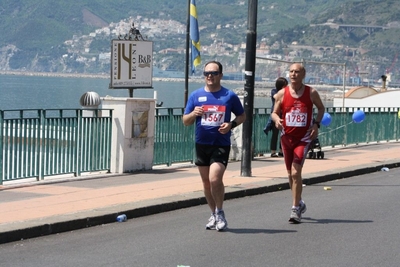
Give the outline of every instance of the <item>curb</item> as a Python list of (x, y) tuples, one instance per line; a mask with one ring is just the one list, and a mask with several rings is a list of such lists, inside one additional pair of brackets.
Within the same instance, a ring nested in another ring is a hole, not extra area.
[[(66, 232), (116, 222), (116, 217), (123, 212), (130, 219), (147, 216), (170, 211), (202, 205), (206, 204), (206, 200), (202, 192), (195, 192), (186, 197), (182, 196), (173, 196), (157, 200), (150, 204), (143, 203), (141, 207), (127, 207), (119, 212), (112, 211), (108, 208), (98, 212), (104, 214), (83, 218), (71, 219), (29, 227), (22, 229), (10, 230), (0, 234), (0, 244), (8, 243), (31, 238)], [(368, 166), (336, 173), (320, 173), (314, 177), (303, 179), (304, 184), (309, 185), (347, 178), (354, 176), (366, 174), (380, 171), (382, 167), (395, 168), (400, 167), (400, 162), (394, 162), (390, 163), (380, 164), (373, 166)], [(271, 184), (265, 185), (254, 183), (252, 188), (230, 187), (226, 187), (225, 200), (229, 200), (279, 191), (284, 190), (288, 190), (289, 186), (288, 182)]]

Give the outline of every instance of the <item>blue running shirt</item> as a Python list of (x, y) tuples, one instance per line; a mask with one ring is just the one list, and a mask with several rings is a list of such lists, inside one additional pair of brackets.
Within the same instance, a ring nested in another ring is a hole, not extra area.
[(196, 106), (203, 106), (205, 113), (202, 117), (197, 117), (195, 122), (196, 126), (196, 143), (208, 145), (227, 146), (231, 145), (230, 139), (231, 131), (226, 134), (222, 134), (218, 132), (219, 127), (222, 123), (231, 121), (231, 113), (235, 114), (236, 117), (244, 113), (244, 110), (239, 98), (234, 92), (222, 86), (218, 92), (207, 92), (204, 87), (202, 87), (192, 92), (188, 100), (184, 115), (192, 112)]

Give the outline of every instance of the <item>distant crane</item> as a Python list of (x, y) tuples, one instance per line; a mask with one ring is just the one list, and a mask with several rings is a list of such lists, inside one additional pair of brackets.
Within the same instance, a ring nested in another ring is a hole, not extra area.
[(390, 67), (386, 69), (386, 74), (390, 74), (394, 66), (397, 61), (398, 54), (397, 52), (394, 58)]
[(350, 72), (349, 74), (350, 74), (349, 80), (350, 78), (350, 84), (356, 85), (360, 85), (360, 79), (359, 74), (360, 74), (357, 64), (356, 64), (352, 61), (351, 61), (353, 68), (354, 72)]
[(359, 73), (359, 70), (357, 65), (352, 61), (351, 62), (353, 66), (354, 71), (353, 74), (358, 77)]

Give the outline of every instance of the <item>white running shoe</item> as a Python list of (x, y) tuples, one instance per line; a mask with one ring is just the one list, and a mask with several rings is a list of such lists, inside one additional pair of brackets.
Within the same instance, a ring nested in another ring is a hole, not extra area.
[(304, 201), (302, 201), (299, 203), (299, 207), (301, 208), (299, 208), (301, 213), (304, 214), (305, 213), (307, 209), (306, 205)]
[(217, 231), (221, 231), (226, 229), (228, 225), (227, 220), (226, 222), (224, 211), (219, 211), (216, 216), (216, 229)]
[(292, 209), (291, 214), (289, 219), (289, 223), (290, 222), (297, 224), (301, 222), (301, 212), (299, 207), (299, 209), (293, 208)]
[(216, 223), (217, 223), (216, 219), (216, 215), (214, 214), (212, 214), (208, 221), (208, 223), (206, 225), (206, 229), (208, 230), (212, 230), (216, 229)]

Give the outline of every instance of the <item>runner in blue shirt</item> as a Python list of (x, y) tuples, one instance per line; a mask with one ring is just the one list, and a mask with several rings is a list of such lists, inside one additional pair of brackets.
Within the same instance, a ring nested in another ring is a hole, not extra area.
[[(228, 163), (231, 144), (230, 140), (231, 130), (245, 121), (246, 117), (243, 107), (238, 96), (232, 91), (222, 86), (220, 82), (223, 76), (221, 63), (216, 61), (211, 61), (206, 63), (204, 68), (205, 86), (191, 93), (188, 100), (183, 117), (183, 123), (187, 126), (195, 123), (196, 127), (196, 161), (202, 181), (206, 199), (212, 214), (206, 226), (206, 229), (215, 229), (219, 231), (223, 230), (227, 228), (227, 223), (223, 209), (224, 192), (223, 176)], [(231, 120), (231, 112), (235, 115), (235, 119)]]

